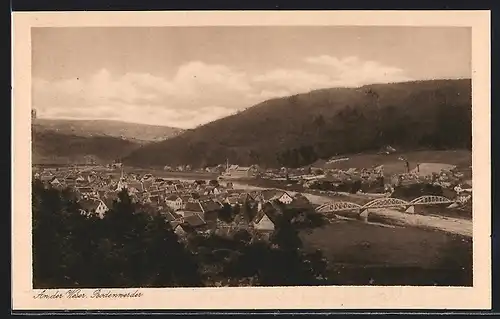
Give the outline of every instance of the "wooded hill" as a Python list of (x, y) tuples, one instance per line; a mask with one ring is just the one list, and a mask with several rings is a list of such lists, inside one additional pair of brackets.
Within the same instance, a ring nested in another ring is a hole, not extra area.
[(125, 164), (142, 167), (153, 166), (190, 164), (194, 167), (212, 166), (227, 161), (241, 165), (258, 164), (265, 167), (295, 167), (307, 165), (321, 158), (328, 158), (335, 155), (376, 151), (389, 144), (399, 150), (432, 149), (470, 149), (472, 112), (471, 103), (471, 79), (437, 80), (371, 85), (356, 88), (335, 88), (318, 90), (303, 94), (268, 100), (231, 116), (217, 120), (164, 141), (142, 146), (123, 159)]
[(164, 126), (158, 126), (109, 120), (78, 120), (56, 119), (34, 119), (32, 123), (32, 158), (34, 164), (72, 164), (85, 162), (88, 157), (96, 158), (96, 162), (103, 162), (108, 163), (127, 155), (141, 145), (166, 139), (180, 133), (181, 129)]
[(141, 143), (155, 141), (161, 141), (181, 133), (182, 129), (165, 126), (161, 126), (133, 123), (111, 120), (80, 120), (58, 119), (35, 119), (31, 124), (39, 131), (52, 131), (63, 134), (87, 137), (100, 136), (116, 137)]
[(58, 133), (53, 131), (41, 131), (33, 128), (32, 133), (32, 160), (33, 164), (62, 164), (85, 163), (89, 156), (95, 159), (96, 163), (108, 163), (118, 159), (128, 154), (132, 151), (141, 146), (138, 143), (131, 141), (114, 137), (106, 136), (98, 136), (88, 137)]

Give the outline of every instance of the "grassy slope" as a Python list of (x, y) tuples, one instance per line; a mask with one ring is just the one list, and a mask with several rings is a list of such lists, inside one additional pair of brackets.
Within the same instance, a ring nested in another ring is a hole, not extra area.
[(300, 234), (307, 249), (321, 249), (333, 265), (343, 265), (335, 275), (343, 284), (368, 284), (368, 279), (375, 279), (375, 284), (398, 285), (434, 285), (472, 285), (472, 241), (463, 237), (430, 230), (425, 230), (409, 227), (388, 228), (356, 222), (339, 221), (308, 233)]
[(345, 161), (341, 161), (329, 164), (318, 165), (319, 167), (336, 168), (341, 169), (374, 167), (380, 165), (384, 165), (384, 172), (388, 175), (405, 172), (405, 163), (397, 159), (401, 156), (405, 157), (410, 162), (410, 169), (415, 168), (417, 163), (444, 163), (454, 165), (466, 173), (472, 163), (472, 152), (469, 150), (425, 150), (421, 151), (399, 152), (387, 155), (383, 154), (358, 154), (341, 156), (349, 159)]

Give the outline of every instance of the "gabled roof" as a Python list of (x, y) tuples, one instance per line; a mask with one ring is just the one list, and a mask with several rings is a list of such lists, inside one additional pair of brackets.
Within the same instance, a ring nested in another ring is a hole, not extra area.
[(152, 201), (159, 201), (159, 195), (153, 195), (149, 196), (149, 199)]
[(235, 205), (239, 203), (239, 197), (235, 196), (229, 196), (226, 198), (226, 202), (227, 202), (232, 205)]
[(276, 209), (271, 202), (267, 202), (266, 204), (265, 202), (263, 209), (258, 212), (255, 216), (253, 220), (254, 223), (259, 223), (265, 215), (272, 221), (270, 222), (276, 223), (276, 218), (277, 220), (278, 213)]
[(165, 198), (167, 199), (165, 200), (172, 201), (176, 201), (178, 199), (183, 199), (177, 194), (171, 194)]
[(205, 195), (200, 195), (198, 199), (196, 200), (200, 201), (204, 201), (212, 199), (209, 197), (210, 196)]
[(77, 189), (78, 191), (83, 193), (88, 192), (93, 192), (93, 188), (89, 187), (77, 187)]
[(168, 222), (169, 222), (173, 221), (177, 219), (173, 214), (168, 211), (163, 212), (162, 214)]
[(118, 199), (118, 192), (114, 191), (110, 191), (105, 193), (105, 197), (111, 199)]
[(148, 193), (149, 192), (158, 192), (159, 190), (159, 189), (157, 185), (153, 185), (147, 188)]
[(52, 181), (55, 177), (52, 175), (42, 175), (40, 178), (40, 180), (48, 182)]
[(183, 216), (175, 212), (170, 212), (171, 215), (176, 219), (181, 219)]
[(65, 178), (65, 174), (61, 172), (56, 172), (54, 176), (61, 180)]
[(415, 173), (419, 175), (430, 175), (433, 173), (439, 173), (442, 171), (450, 171), (456, 168), (456, 166), (455, 165), (440, 163), (422, 163), (417, 167), (419, 168), (415, 167), (412, 171), (411, 169), (411, 173)]
[(143, 184), (139, 181), (129, 181), (128, 183), (128, 187), (137, 189), (137, 190), (141, 191), (145, 190), (143, 188)]
[(161, 192), (158, 190), (154, 190), (156, 191), (152, 191), (148, 192), (151, 194), (149, 195), (157, 196), (161, 195)]
[(184, 220), (188, 225), (192, 227), (196, 227), (201, 226), (206, 224), (205, 220), (198, 214), (194, 214), (189, 216), (184, 217)]
[(143, 182), (142, 180), (143, 189), (147, 189), (152, 186), (153, 182), (152, 184), (152, 181), (148, 180), (144, 180)]
[(97, 209), (100, 204), (103, 203), (101, 200), (95, 199), (83, 199), (79, 201), (80, 206), (86, 211), (89, 212), (93, 210)]
[(170, 224), (173, 230), (175, 230), (176, 227), (180, 225), (181, 225), (181, 221), (176, 220), (172, 220), (171, 222), (170, 220)]
[(108, 208), (111, 208), (113, 206), (113, 202), (116, 200), (118, 200), (118, 196), (113, 196), (115, 195), (107, 196), (106, 194), (100, 198), (105, 203)]
[(311, 209), (312, 207), (312, 205), (310, 201), (305, 196), (301, 195), (297, 196), (294, 196), (292, 202), (290, 203), (290, 207), (298, 209)]
[(186, 211), (196, 212), (203, 213), (203, 210), (201, 204), (198, 202), (187, 202), (184, 209)]
[(201, 201), (199, 202), (202, 208), (203, 212), (211, 212), (219, 210), (221, 207), (221, 205), (216, 202), (212, 200), (208, 200), (206, 201)]
[(239, 194), (238, 198), (241, 203), (242, 203), (246, 200), (250, 200), (251, 201), (255, 199), (248, 193), (242, 193), (240, 194)]
[(278, 199), (285, 194), (288, 194), (284, 191), (275, 189), (266, 189), (261, 192), (261, 198), (265, 201), (269, 201), (274, 199)]

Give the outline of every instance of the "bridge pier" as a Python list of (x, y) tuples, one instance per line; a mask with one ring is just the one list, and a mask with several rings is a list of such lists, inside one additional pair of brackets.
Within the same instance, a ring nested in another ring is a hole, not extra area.
[(365, 222), (368, 222), (368, 218), (369, 214), (370, 213), (368, 209), (364, 209), (359, 215), (361, 220)]
[(452, 208), (455, 208), (459, 207), (459, 204), (455, 202), (453, 203), (452, 203), (448, 206), (446, 207), (450, 209)]
[(408, 206), (405, 210), (406, 213), (413, 214), (415, 213), (415, 206), (411, 205), (412, 206)]

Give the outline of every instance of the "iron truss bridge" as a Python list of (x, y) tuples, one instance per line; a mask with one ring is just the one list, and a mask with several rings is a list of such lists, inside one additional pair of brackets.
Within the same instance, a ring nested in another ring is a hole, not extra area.
[(449, 204), (456, 203), (454, 201), (442, 196), (429, 195), (425, 195), (408, 202), (401, 199), (388, 197), (375, 199), (363, 205), (356, 204), (356, 203), (341, 201), (337, 201), (326, 203), (317, 207), (315, 211), (324, 213), (329, 212), (334, 212), (358, 210), (362, 211), (366, 209), (395, 208), (405, 208), (417, 205), (428, 205)]

